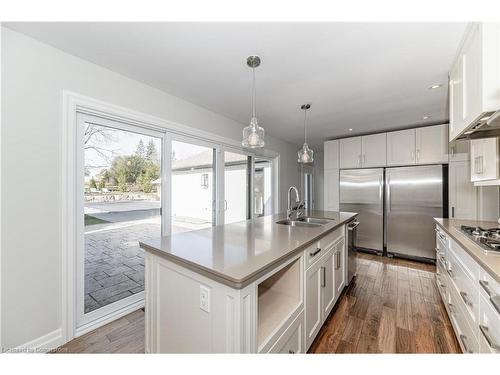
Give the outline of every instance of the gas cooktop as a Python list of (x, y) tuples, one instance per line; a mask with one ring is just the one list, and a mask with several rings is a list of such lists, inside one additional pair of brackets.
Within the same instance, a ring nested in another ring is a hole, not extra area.
[(500, 228), (484, 229), (480, 227), (476, 227), (461, 225), (459, 230), (464, 233), (487, 252), (495, 253), (500, 255)]

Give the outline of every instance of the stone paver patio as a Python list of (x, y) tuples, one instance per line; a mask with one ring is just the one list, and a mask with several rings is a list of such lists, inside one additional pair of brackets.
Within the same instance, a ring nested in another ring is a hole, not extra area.
[[(84, 311), (87, 313), (140, 292), (144, 290), (144, 250), (139, 247), (139, 241), (146, 241), (150, 239), (160, 237), (160, 216), (147, 220), (141, 220), (134, 222), (101, 224), (86, 227), (85, 240), (85, 264)], [(176, 222), (172, 226), (172, 233), (177, 233), (204, 228), (211, 224), (204, 223)]]
[(104, 228), (93, 231), (91, 226), (85, 236), (85, 271), (84, 306), (85, 314), (89, 312), (140, 292), (144, 290), (144, 252), (137, 242), (159, 237), (161, 232), (159, 224), (141, 222), (124, 226), (115, 226), (111, 225), (109, 229)]

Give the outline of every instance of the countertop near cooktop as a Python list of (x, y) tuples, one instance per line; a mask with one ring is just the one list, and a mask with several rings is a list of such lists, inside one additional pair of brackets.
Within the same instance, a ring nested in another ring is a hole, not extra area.
[(474, 226), (474, 227), (478, 226), (487, 229), (499, 227), (498, 223), (489, 221), (462, 220), (456, 219), (434, 218), (438, 225), (442, 228), (470, 255), (479, 263), (481, 267), (491, 275), (496, 281), (500, 282), (500, 253), (498, 254), (486, 253), (484, 249), (478, 245), (466, 235), (460, 231), (460, 225)]
[(292, 227), (275, 223), (285, 218), (286, 214), (279, 214), (267, 216), (250, 220), (167, 236), (151, 241), (141, 242), (140, 246), (146, 250), (215, 280), (234, 288), (243, 288), (276, 266), (289, 259), (302, 250), (328, 233), (353, 219), (358, 214), (347, 212), (319, 211), (312, 211), (305, 214), (308, 216), (333, 219), (330, 223), (316, 227)]

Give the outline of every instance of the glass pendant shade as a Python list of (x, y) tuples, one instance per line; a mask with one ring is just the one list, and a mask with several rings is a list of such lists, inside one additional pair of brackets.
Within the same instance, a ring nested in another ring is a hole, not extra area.
[(249, 56), (247, 60), (247, 64), (252, 70), (253, 76), (252, 99), (252, 117), (250, 121), (250, 124), (243, 129), (243, 135), (242, 146), (248, 148), (261, 148), (265, 146), (264, 137), (264, 129), (258, 125), (258, 121), (256, 117), (256, 101), (255, 78), (255, 68), (259, 66), (261, 61), (258, 56)]
[(313, 150), (308, 147), (307, 140), (307, 133), (306, 120), (307, 110), (311, 108), (311, 104), (305, 104), (301, 106), (301, 109), (304, 110), (304, 143), (302, 147), (298, 152), (298, 163), (305, 164), (312, 163), (314, 160), (313, 154), (314, 154)]
[(302, 147), (298, 152), (298, 162), (303, 164), (312, 163), (314, 159), (313, 158), (313, 150), (308, 147), (307, 143), (304, 143)]
[(257, 117), (252, 117), (250, 124), (243, 129), (243, 137), (242, 146), (249, 148), (260, 148), (265, 146), (264, 138), (264, 129), (258, 125)]

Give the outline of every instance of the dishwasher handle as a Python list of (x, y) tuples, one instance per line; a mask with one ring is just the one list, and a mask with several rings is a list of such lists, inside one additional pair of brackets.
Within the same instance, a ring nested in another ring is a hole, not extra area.
[(355, 221), (347, 225), (348, 230), (352, 231), (353, 230), (358, 226), (359, 226), (360, 222), (359, 221)]

